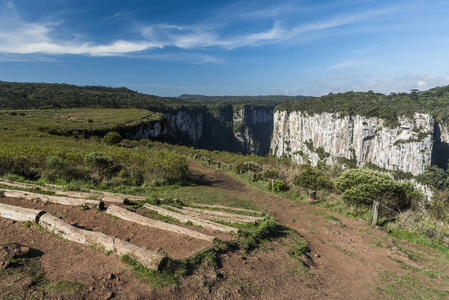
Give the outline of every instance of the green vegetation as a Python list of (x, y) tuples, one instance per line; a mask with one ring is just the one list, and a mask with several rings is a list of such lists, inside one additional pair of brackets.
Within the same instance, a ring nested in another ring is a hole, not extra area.
[(351, 92), (332, 94), (316, 98), (311, 98), (301, 101), (281, 103), (275, 110), (300, 111), (305, 111), (310, 114), (333, 113), (337, 113), (341, 116), (352, 115), (356, 114), (367, 117), (377, 117), (386, 120), (389, 126), (394, 126), (398, 125), (398, 116), (413, 116), (415, 112), (428, 113), (436, 115), (439, 121), (443, 121), (448, 120), (449, 112), (449, 103), (448, 99), (449, 91), (449, 86), (433, 88), (429, 91), (406, 94), (408, 93), (403, 93), (386, 95), (372, 92)]
[(343, 173), (335, 182), (335, 186), (338, 191), (342, 192), (342, 197), (349, 203), (356, 205), (364, 205), (368, 206), (372, 204), (372, 200), (378, 201), (394, 210), (399, 211), (410, 208), (415, 205), (422, 196), (418, 191), (414, 190), (413, 185), (409, 182), (398, 182), (386, 174), (378, 173), (374, 171), (365, 169), (352, 169)]
[(250, 223), (242, 226), (240, 231), (239, 236), (244, 238), (238, 242), (240, 242), (244, 250), (249, 251), (256, 249), (260, 244), (273, 238), (279, 236), (279, 232), (283, 230), (273, 217), (265, 217), (264, 219), (255, 223), (256, 224)]
[(3, 138), (0, 147), (0, 175), (12, 174), (23, 177), (28, 180), (44, 179), (51, 183), (59, 180), (59, 184), (66, 184), (78, 181), (87, 183), (102, 184), (113, 187), (128, 186), (141, 186), (145, 184), (150, 186), (188, 182), (189, 178), (187, 162), (185, 158), (166, 150), (152, 147), (152, 142), (145, 140), (138, 142), (139, 147), (132, 148), (112, 146), (102, 143), (102, 139), (93, 136), (89, 138), (79, 138), (73, 134), (66, 136), (59, 136), (40, 130), (41, 127), (56, 128), (71, 128), (68, 132), (87, 123), (83, 121), (78, 122), (80, 116), (87, 114), (94, 120), (94, 128), (108, 128), (115, 126), (109, 117), (120, 122), (128, 118), (133, 118), (136, 114), (145, 116), (149, 113), (136, 110), (118, 110), (114, 111), (96, 110), (84, 110), (76, 109), (63, 111), (28, 111), (25, 116), (12, 116), (0, 113), (0, 134)]
[(104, 136), (103, 140), (106, 145), (115, 145), (121, 142), (122, 140), (122, 139), (121, 135), (117, 132), (109, 132)]
[(79, 295), (84, 294), (87, 292), (87, 288), (82, 284), (78, 282), (74, 281), (56, 281), (47, 285), (46, 288), (47, 290), (65, 294), (68, 295)]
[(286, 183), (279, 179), (277, 179), (270, 182), (268, 183), (268, 187), (267, 185), (268, 190), (272, 190), (272, 191), (277, 193), (285, 191), (289, 190), (288, 189), (288, 187)]
[[(172, 103), (181, 103), (174, 98), (163, 98), (155, 96), (137, 93), (126, 88), (115, 88), (99, 86), (78, 86), (66, 84), (30, 83), (21, 83), (0, 81), (0, 109), (49, 109), (78, 108), (82, 107), (89, 108), (137, 108), (162, 107)], [(12, 111), (13, 115), (18, 115)]]
[(377, 292), (387, 299), (445, 299), (449, 297), (449, 292), (446, 288), (441, 286), (439, 287), (429, 286), (427, 282), (423, 282), (414, 276), (406, 274), (400, 275), (390, 271), (383, 271), (380, 276), (380, 281), (383, 286), (381, 287), (374, 287), (375, 291)]
[(306, 187), (306, 188), (314, 190), (324, 190), (333, 191), (333, 184), (328, 175), (323, 171), (313, 167), (309, 165), (302, 166), (302, 170), (299, 174), (295, 176), (293, 183), (298, 186)]

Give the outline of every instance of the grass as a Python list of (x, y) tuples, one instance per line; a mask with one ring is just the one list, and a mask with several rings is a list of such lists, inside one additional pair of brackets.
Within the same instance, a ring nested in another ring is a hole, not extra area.
[(50, 283), (46, 285), (45, 290), (59, 293), (63, 293), (65, 295), (81, 295), (87, 293), (87, 288), (82, 284), (78, 282), (74, 281), (56, 281)]
[(449, 276), (442, 273), (431, 270), (413, 267), (400, 260), (390, 257), (388, 257), (399, 264), (403, 269), (412, 271), (412, 272), (420, 274), (433, 279), (442, 279), (446, 281), (449, 281)]
[(424, 236), (421, 234), (409, 232), (404, 230), (392, 229), (390, 235), (397, 238), (411, 242), (416, 244), (425, 246), (430, 248), (433, 249), (441, 254), (447, 259), (449, 259), (449, 248), (436, 242), (433, 240)]
[(276, 221), (273, 217), (269, 216), (258, 222), (239, 225), (240, 231), (237, 235), (243, 238), (239, 241), (245, 251), (251, 251), (257, 248), (263, 243), (271, 240), (276, 237), (281, 237), (279, 236), (285, 235), (286, 228), (281, 225), (276, 223)]
[(407, 274), (397, 275), (399, 274), (389, 271), (382, 271), (379, 277), (381, 285), (383, 286), (373, 287), (376, 292), (386, 299), (414, 299), (425, 300), (434, 299), (436, 300), (449, 298), (449, 291), (446, 284), (443, 284), (436, 287), (430, 285), (426, 282), (419, 280), (414, 276)]
[(309, 212), (314, 215), (321, 215), (325, 216), (325, 219), (328, 220), (339, 222), (341, 222), (341, 220), (340, 219), (336, 217), (320, 211), (316, 211), (314, 210)]
[(121, 256), (121, 261), (130, 267), (139, 278), (157, 288), (160, 288), (170, 286), (175, 286), (179, 284), (179, 280), (182, 276), (191, 275), (194, 269), (198, 268), (201, 265), (216, 267), (217, 265), (217, 260), (219, 252), (227, 250), (227, 246), (221, 245), (223, 246), (217, 246), (197, 254), (185, 260), (170, 260), (164, 267), (162, 271), (158, 271), (147, 268), (134, 259), (127, 255)]

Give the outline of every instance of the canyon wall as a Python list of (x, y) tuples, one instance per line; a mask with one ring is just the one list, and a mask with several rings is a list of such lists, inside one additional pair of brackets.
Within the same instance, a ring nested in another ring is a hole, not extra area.
[(243, 153), (243, 154), (252, 153), (259, 155), (264, 155), (268, 154), (270, 147), (270, 139), (273, 128), (273, 107), (251, 105), (224, 105), (220, 107), (184, 108), (174, 111), (165, 112), (165, 119), (157, 122), (149, 122), (140, 126), (136, 131), (126, 136), (130, 139), (157, 139), (176, 144), (211, 150), (222, 150)]
[(370, 118), (356, 115), (341, 116), (337, 114), (326, 113), (310, 115), (306, 112), (296, 111), (292, 112), (278, 111), (274, 115), (274, 126), (271, 147), (272, 154), (276, 156), (287, 155), (299, 163), (305, 163), (309, 162), (316, 166), (319, 161), (332, 165), (339, 163), (354, 164), (360, 168), (372, 164), (381, 169), (402, 171), (417, 175), (423, 173), (426, 167), (432, 163), (432, 157), (435, 122), (433, 115), (415, 113), (413, 117), (398, 117), (398, 124), (394, 126), (387, 124), (384, 120), (374, 117)]

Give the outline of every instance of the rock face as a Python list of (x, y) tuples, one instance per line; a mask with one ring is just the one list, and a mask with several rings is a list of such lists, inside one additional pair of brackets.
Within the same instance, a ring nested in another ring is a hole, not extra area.
[(269, 152), (270, 144), (270, 139), (273, 128), (273, 108), (269, 107), (255, 107), (247, 105), (242, 108), (234, 112), (233, 119), (234, 136), (242, 145), (246, 152), (253, 153), (259, 155), (264, 155)]
[(127, 138), (132, 139), (155, 139), (164, 140), (171, 143), (211, 150), (221, 150), (244, 153), (253, 153), (259, 155), (264, 155), (268, 153), (270, 148), (270, 139), (273, 128), (273, 107), (245, 105), (242, 107), (226, 105), (220, 108), (211, 109), (205, 108), (181, 109), (165, 113), (165, 118), (163, 121), (153, 122), (141, 125), (133, 132), (127, 134)]
[(184, 145), (189, 145), (196, 146), (201, 138), (204, 134), (205, 119), (204, 112), (197, 111), (180, 110), (174, 113), (169, 113), (166, 115), (167, 117), (166, 127), (167, 129), (165, 133), (172, 139), (179, 142)]
[(434, 117), (427, 114), (415, 113), (412, 118), (398, 117), (399, 126), (389, 127), (384, 120), (374, 117), (370, 118), (356, 115), (348, 116), (341, 116), (337, 114), (326, 113), (310, 115), (306, 112), (294, 111), (296, 112), (278, 111), (274, 115), (274, 126), (271, 144), (271, 151), (273, 155), (278, 156), (287, 155), (299, 163), (311, 162), (314, 166), (320, 161), (330, 164), (342, 163), (353, 164), (362, 167), (373, 164), (380, 168), (408, 172), (416, 175), (424, 172), (425, 168), (432, 163), (432, 155), (435, 124)]

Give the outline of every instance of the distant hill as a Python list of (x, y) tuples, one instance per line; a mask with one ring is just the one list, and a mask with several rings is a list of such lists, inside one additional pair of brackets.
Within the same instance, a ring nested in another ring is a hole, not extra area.
[(170, 105), (177, 104), (181, 101), (175, 98), (165, 98), (152, 95), (142, 94), (123, 87), (119, 88), (106, 87), (102, 86), (78, 86), (69, 84), (27, 83), (10, 82), (0, 81), (0, 109), (47, 109), (70, 108), (138, 108), (151, 109), (163, 107)]
[(192, 94), (184, 94), (177, 97), (178, 99), (189, 102), (206, 103), (220, 103), (224, 102), (229, 103), (256, 102), (260, 102), (271, 103), (276, 104), (288, 101), (292, 101), (303, 100), (310, 97), (304, 96), (296, 96), (274, 95), (247, 96), (211, 96)]

